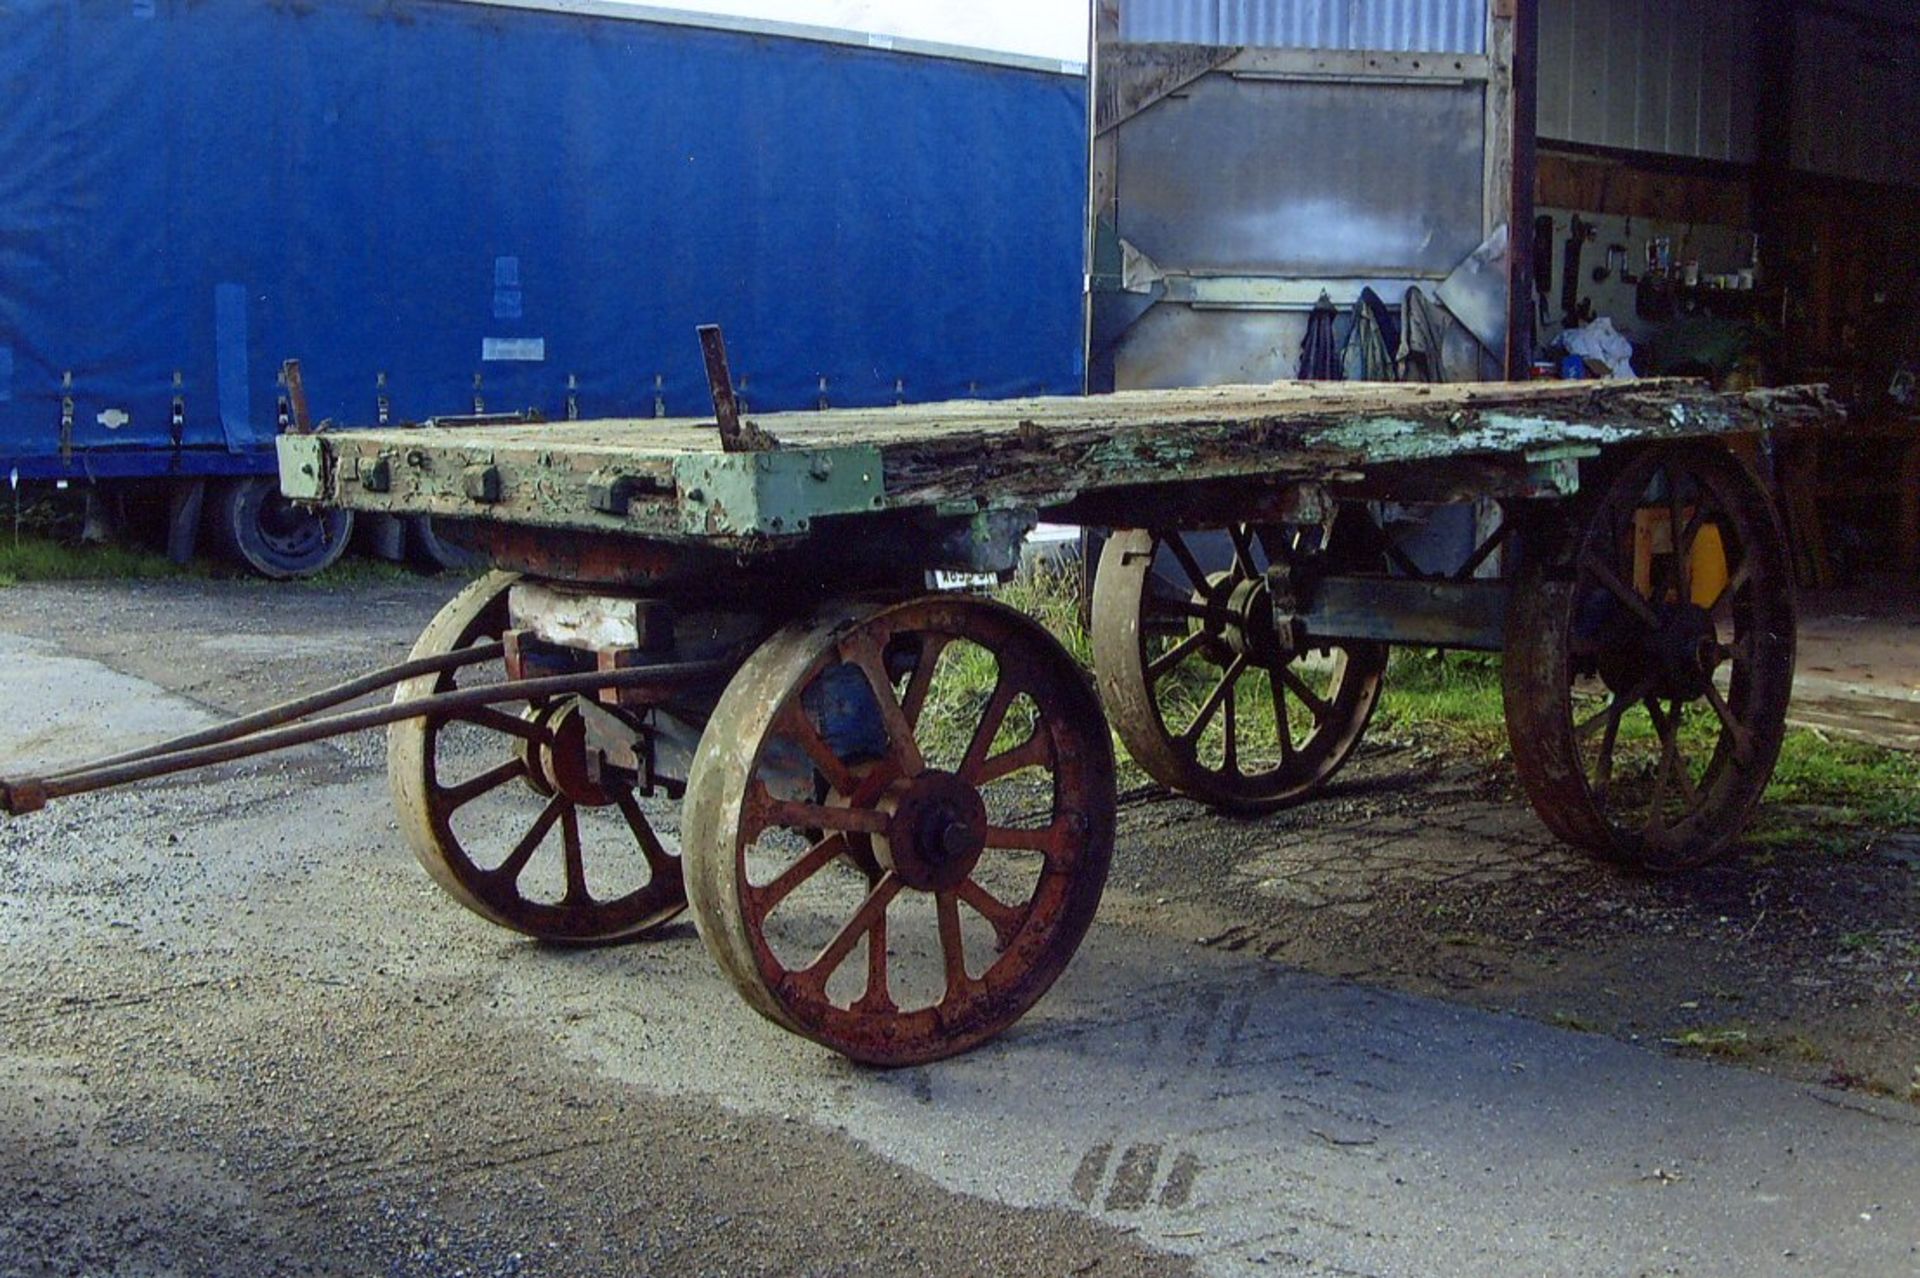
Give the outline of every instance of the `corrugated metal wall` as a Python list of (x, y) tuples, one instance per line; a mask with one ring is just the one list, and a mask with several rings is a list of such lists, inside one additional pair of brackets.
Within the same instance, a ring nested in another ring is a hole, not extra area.
[(1128, 0), (1122, 10), (1120, 38), (1129, 42), (1177, 42), (1235, 46), (1480, 54), (1486, 51), (1486, 0)]
[(1876, 182), (1920, 185), (1920, 37), (1908, 29), (1865, 23), (1828, 13), (1802, 13), (1797, 26), (1793, 121), (1793, 166), (1806, 171)]
[(1755, 122), (1757, 14), (1754, 0), (1540, 0), (1538, 130), (1541, 138), (1734, 162), (1751, 162), (1755, 157)]

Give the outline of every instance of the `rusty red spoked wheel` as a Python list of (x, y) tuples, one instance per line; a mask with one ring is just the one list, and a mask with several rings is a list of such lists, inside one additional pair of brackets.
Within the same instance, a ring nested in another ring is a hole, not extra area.
[[(1102, 552), (1093, 592), (1093, 645), (1100, 692), (1124, 744), (1145, 771), (1164, 786), (1211, 804), (1236, 810), (1267, 810), (1297, 801), (1323, 785), (1352, 755), (1378, 702), (1387, 660), (1385, 645), (1361, 641), (1298, 645), (1276, 624), (1267, 573), (1275, 561), (1296, 562), (1315, 552), (1312, 533), (1235, 524), (1213, 535), (1139, 529), (1116, 533)], [(1210, 571), (1203, 565), (1204, 537), (1215, 541), (1221, 566)], [(1351, 558), (1348, 547), (1336, 541), (1335, 552)]]
[(706, 729), (690, 776), (684, 823), (689, 895), (702, 937), (748, 1003), (777, 1023), (859, 1061), (889, 1066), (927, 1062), (966, 1050), (1011, 1025), (1050, 987), (1080, 943), (1095, 913), (1111, 857), (1115, 797), (1111, 748), (1097, 700), (1071, 659), (1036, 622), (977, 598), (939, 597), (882, 608), (854, 608), (779, 632), (753, 655), (730, 683)]
[[(635, 937), (680, 913), (685, 903), (678, 857), (656, 836), (637, 799), (638, 778), (594, 751), (579, 697), (549, 699), (524, 711), (490, 707), (403, 720), (388, 729), (389, 780), (401, 827), (419, 860), (442, 888), (467, 908), (495, 923), (543, 940), (582, 944)], [(491, 573), (470, 584), (435, 617), (414, 646), (413, 657), (443, 654), (500, 637), (506, 628), (512, 574)], [(504, 680), (505, 672), (497, 661), (409, 681), (395, 692), (398, 700)]]
[(1537, 813), (1560, 838), (1604, 858), (1657, 873), (1701, 865), (1722, 852), (1740, 831), (1768, 783), (1782, 742), (1794, 662), (1794, 604), (1783, 535), (1765, 490), (1738, 460), (1717, 445), (1687, 445), (1633, 452), (1573, 510), (1573, 527), (1551, 544), (1530, 546), (1509, 613), (1503, 683), (1506, 714), (1517, 772)]

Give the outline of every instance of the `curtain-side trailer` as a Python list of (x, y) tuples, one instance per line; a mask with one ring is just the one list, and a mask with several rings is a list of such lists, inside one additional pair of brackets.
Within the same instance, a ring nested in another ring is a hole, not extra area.
[(1021, 57), (583, 0), (332, 0), (322, 5), (229, 0), (19, 0), (0, 12), (0, 402), (0, 475), (17, 483), (170, 484), (178, 526), (205, 500), (209, 527), (258, 571), (291, 576), (329, 563), (347, 539), (346, 519), (287, 506), (273, 485), (273, 440), (295, 413), (281, 365), (296, 357), (311, 419), (369, 426), (512, 412), (543, 418), (685, 415), (707, 402), (695, 326), (724, 325), (742, 398), (755, 412), (1082, 390), (1086, 89), (1081, 67)]

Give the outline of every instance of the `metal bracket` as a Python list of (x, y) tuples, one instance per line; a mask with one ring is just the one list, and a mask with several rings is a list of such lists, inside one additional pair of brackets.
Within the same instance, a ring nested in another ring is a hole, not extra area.
[(68, 369), (62, 375), (62, 393), (59, 432), (60, 452), (63, 463), (71, 462), (74, 421), (75, 417), (75, 402), (73, 394), (73, 373)]

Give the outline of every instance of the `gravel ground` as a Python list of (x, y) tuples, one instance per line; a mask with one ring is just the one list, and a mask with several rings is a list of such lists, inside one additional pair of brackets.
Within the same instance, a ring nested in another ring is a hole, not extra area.
[[(1421, 1080), (1491, 1050), (1480, 1113), (1501, 1131), (1516, 1060), (1572, 1089), (1540, 1103), (1578, 1127), (1580, 1096), (1644, 1074), (1647, 1091), (1781, 1107), (1768, 1129), (1807, 1159), (1806, 1218), (1775, 1206), (1745, 1236), (1777, 1257), (1845, 1242), (1822, 1272), (1881, 1273), (1920, 1242), (1912, 1111), (1898, 1102), (1920, 1057), (1915, 831), (1863, 831), (1845, 847), (1770, 847), (1677, 884), (1625, 880), (1567, 854), (1539, 831), (1506, 780), (1399, 741), (1380, 741), (1324, 801), (1259, 821), (1229, 820), (1151, 790), (1126, 797), (1113, 886), (1089, 952), (1020, 1031), (953, 1066), (883, 1075), (854, 1069), (766, 1026), (739, 1007), (684, 924), (653, 945), (573, 952), (541, 949), (481, 924), (437, 893), (392, 828), (377, 734), (117, 794), (81, 797), (0, 830), (0, 1274), (963, 1274), (1752, 1272), (1756, 1252), (1710, 1228), (1774, 1171), (1757, 1146), (1715, 1159), (1712, 1100), (1595, 1122), (1587, 1150), (1620, 1143), (1607, 1184), (1689, 1185), (1656, 1209), (1556, 1182), (1573, 1163), (1515, 1173), (1558, 1148), (1523, 1122), (1478, 1185), (1399, 1190), (1439, 1161), (1476, 1175), (1450, 1124), (1397, 1149), (1390, 1134), (1427, 1132)], [(1, 594), (0, 661), (18, 677), (0, 771), (231, 715), (400, 657), (453, 586), (442, 580), (330, 590), (216, 581), (15, 587)], [(1497, 1202), (1515, 1221), (1484, 1237), (1471, 1202)], [(1672, 1059), (1688, 1032), (1715, 1046), (1711, 1065)], [(1290, 1045), (1250, 1077), (1242, 1044)], [(1857, 1158), (1815, 1165), (1823, 1140)]]

